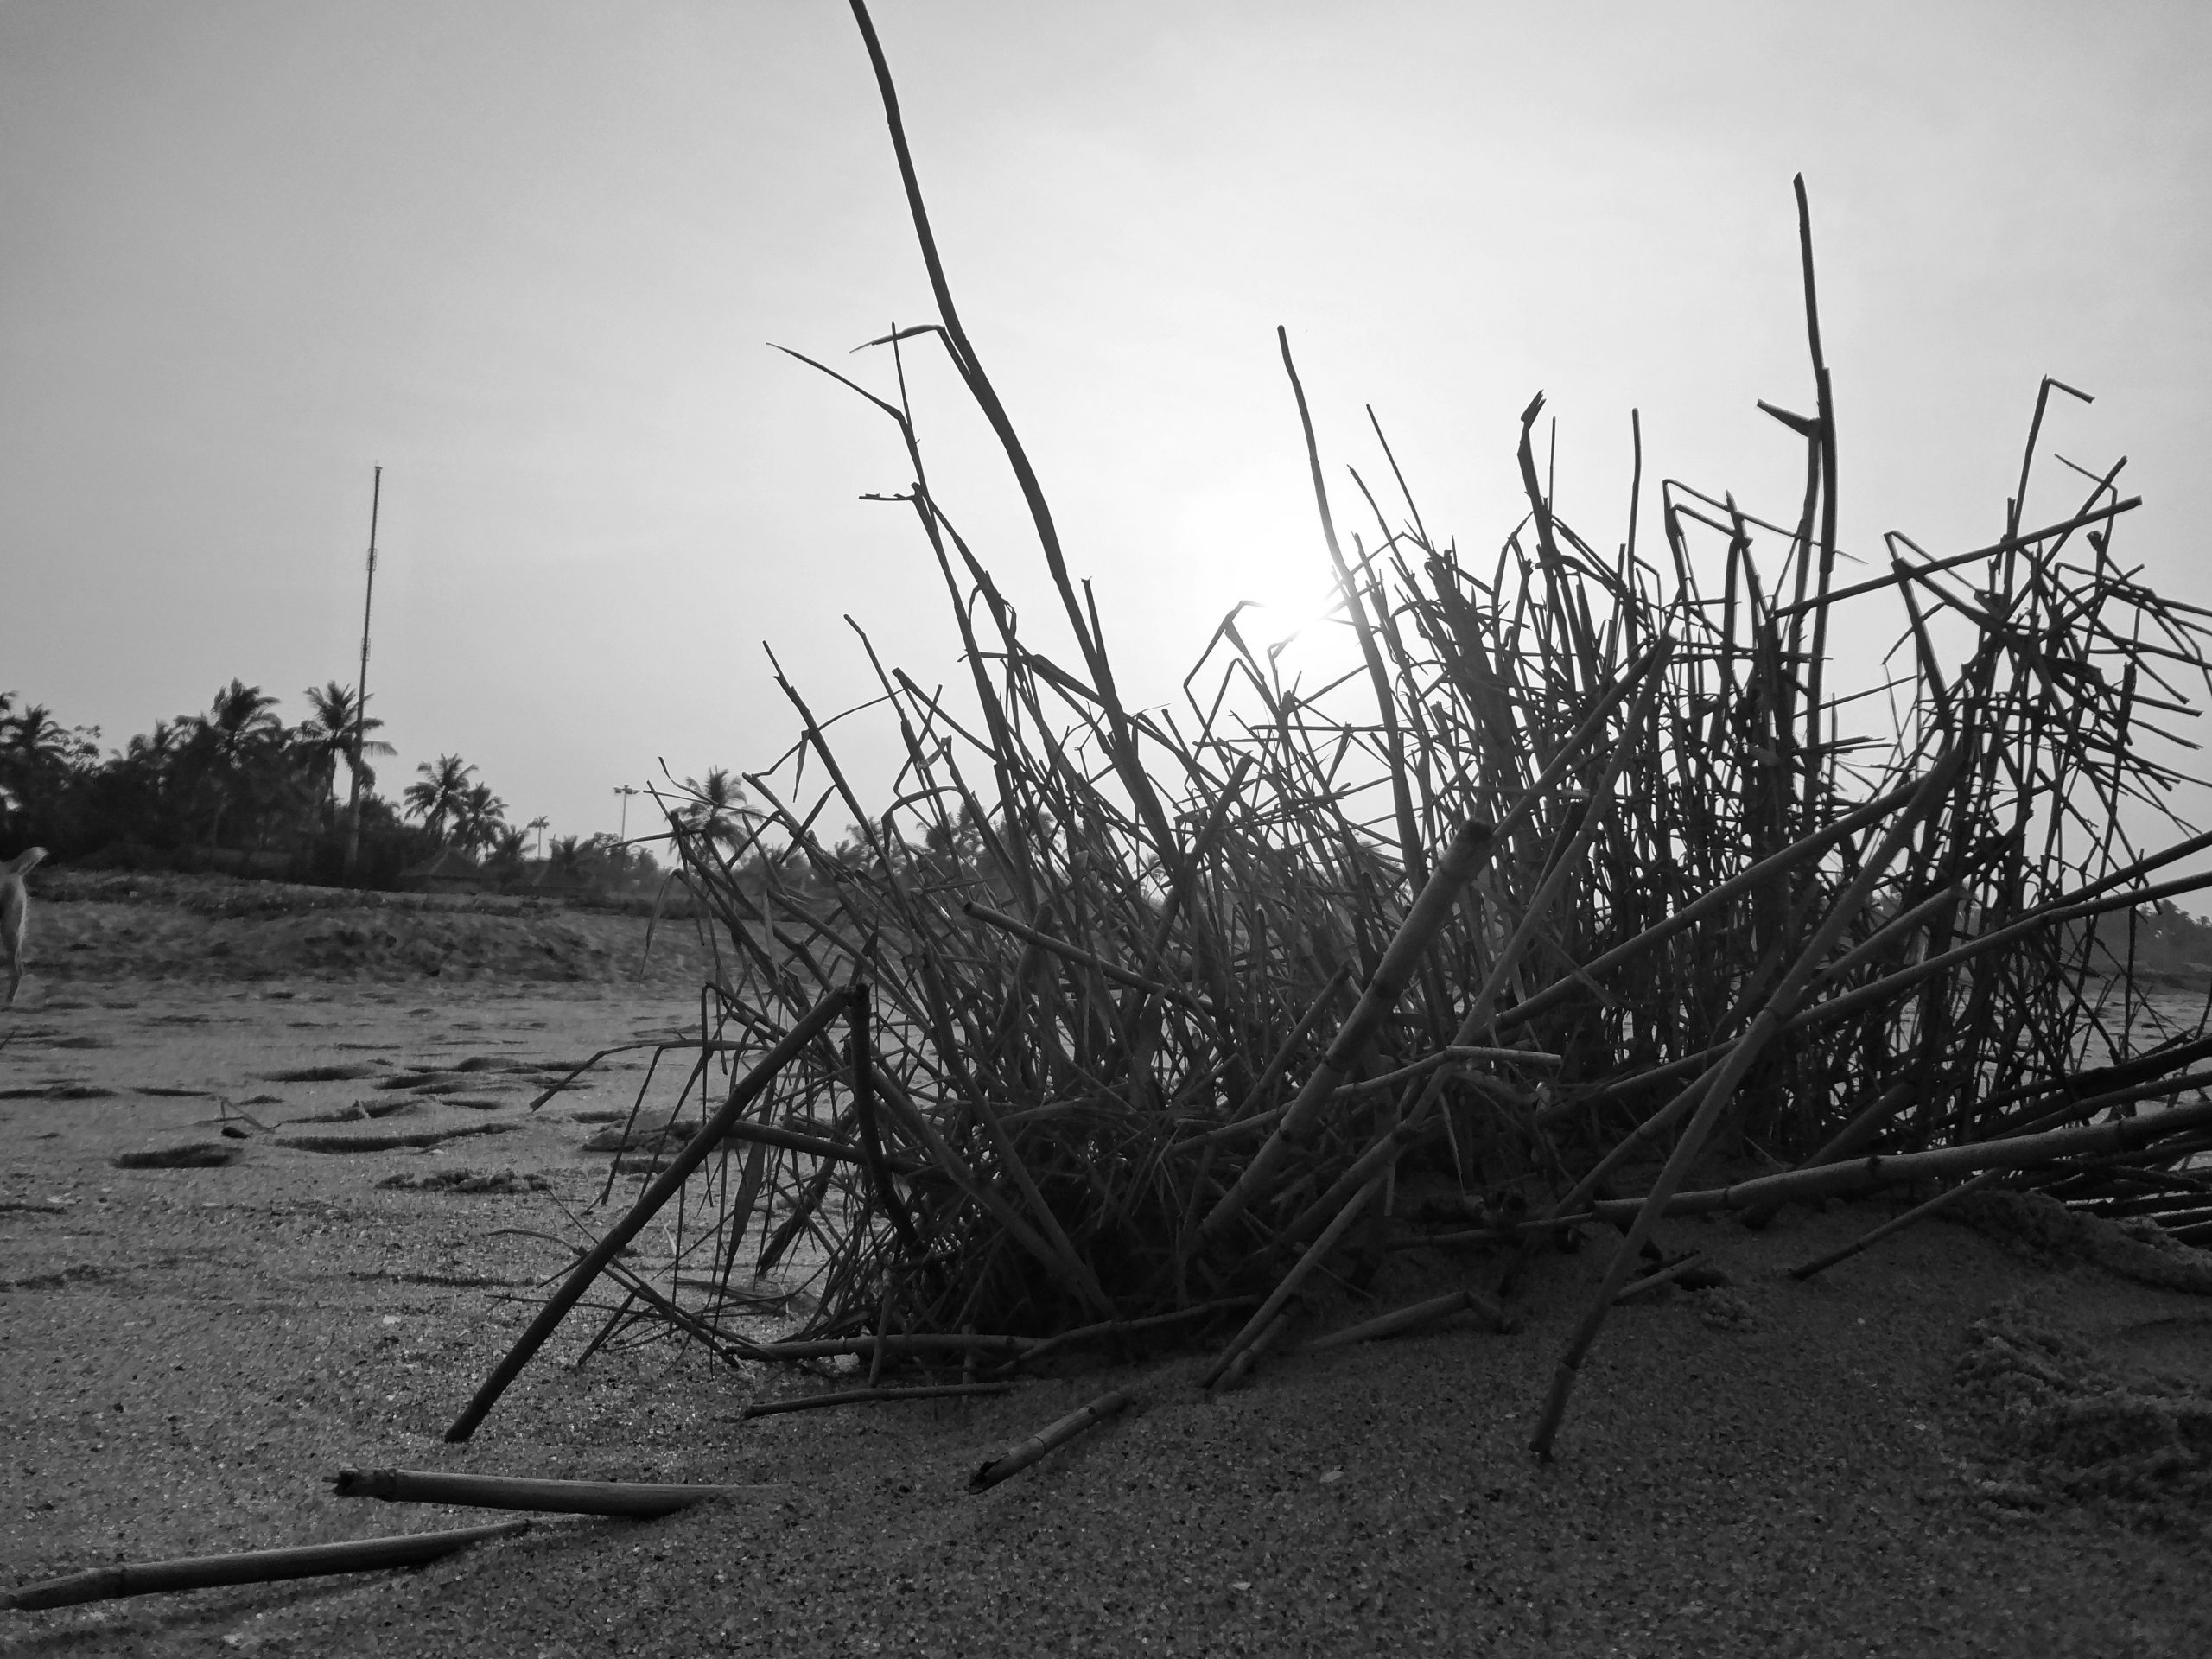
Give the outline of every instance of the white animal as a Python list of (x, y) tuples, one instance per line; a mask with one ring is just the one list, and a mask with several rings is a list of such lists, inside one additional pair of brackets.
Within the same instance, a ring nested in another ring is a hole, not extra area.
[(4, 1006), (13, 1006), (23, 975), (22, 951), (28, 911), (28, 896), (24, 875), (47, 856), (46, 849), (35, 847), (10, 861), (0, 861), (0, 948), (4, 950), (9, 983)]

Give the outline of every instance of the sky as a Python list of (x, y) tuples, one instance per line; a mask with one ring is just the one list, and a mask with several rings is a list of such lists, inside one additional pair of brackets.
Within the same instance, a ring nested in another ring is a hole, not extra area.
[[(819, 712), (858, 702), (873, 685), (850, 620), (925, 684), (960, 674), (943, 588), (906, 510), (859, 499), (910, 481), (890, 423), (771, 342), (888, 388), (889, 360), (850, 347), (933, 314), (867, 60), (846, 4), (815, 0), (245, 3), (234, 0), (0, 0), (0, 686), (120, 743), (240, 677), (304, 718), (303, 687), (356, 678), (372, 467), (383, 467), (371, 695), (399, 754), (380, 771), (388, 794), (440, 753), (464, 755), (522, 820), (544, 814), (556, 836), (616, 829), (621, 786), (772, 761), (796, 729), (761, 642)], [(1374, 406), (1432, 529), (1487, 556), (1519, 518), (1513, 454), (1520, 412), (1540, 390), (1558, 422), (1555, 499), (1590, 542), (1611, 549), (1627, 518), (1630, 410), (1641, 412), (1647, 469), (1794, 520), (1802, 449), (1755, 401), (1811, 409), (1791, 176), (1806, 175), (1840, 429), (1842, 546), (1871, 556), (1891, 529), (1941, 555), (1995, 539), (2041, 376), (2095, 394), (2053, 407), (2047, 446), (2145, 496), (2114, 550), (2173, 597), (2212, 606), (2212, 568), (2191, 534), (2212, 507), (2212, 10), (2199, 3), (1279, 3), (880, 0), (874, 10), (962, 319), (1033, 454), (1077, 571), (1092, 578), (1128, 700), (1166, 701), (1227, 608), (1251, 599), (1288, 624), (1325, 597), (1327, 568), (1274, 328), (1288, 327), (1332, 479), (1381, 465), (1364, 410)], [(1052, 652), (1067, 646), (1014, 489), (980, 420), (925, 348), (908, 359), (933, 486)], [(2063, 518), (2081, 493), (2048, 465), (2027, 520)], [(887, 784), (891, 757), (863, 741), (855, 770)]]

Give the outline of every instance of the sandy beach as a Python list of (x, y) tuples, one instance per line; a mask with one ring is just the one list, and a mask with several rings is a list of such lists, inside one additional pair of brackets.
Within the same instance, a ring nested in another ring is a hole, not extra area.
[[(697, 947), (664, 927), (641, 980), (642, 918), (411, 911), (219, 916), (144, 900), (44, 905), (22, 1003), (0, 1019), (0, 1344), (8, 1498), (0, 1510), (0, 1573), (10, 1587), (99, 1565), (475, 1524), (489, 1512), (338, 1500), (327, 1478), (350, 1465), (585, 1478), (777, 1484), (775, 1493), (647, 1522), (561, 1519), (428, 1568), (0, 1614), (0, 1653), (55, 1655), (1137, 1654), (2200, 1654), (2212, 1650), (2201, 1526), (2212, 1507), (2212, 1302), (1993, 1228), (1921, 1224), (1805, 1285), (1783, 1270), (1875, 1225), (1905, 1201), (1786, 1211), (1763, 1233), (1724, 1220), (1668, 1223), (1666, 1245), (1703, 1249), (1731, 1283), (1619, 1309), (1586, 1370), (1552, 1464), (1524, 1448), (1565, 1332), (1606, 1264), (1604, 1240), (1540, 1257), (1522, 1293), (1528, 1325), (1503, 1337), (1468, 1320), (1398, 1341), (1270, 1358), (1247, 1389), (1211, 1402), (1194, 1385), (1202, 1351), (1141, 1370), (1074, 1367), (1001, 1396), (741, 1419), (760, 1378), (669, 1344), (575, 1360), (599, 1321), (575, 1315), (466, 1446), (441, 1435), (567, 1262), (564, 1215), (599, 1194), (607, 1160), (582, 1144), (631, 1102), (648, 1056), (627, 1053), (531, 1113), (541, 1081), (591, 1052), (680, 1028), (696, 1007)], [(982, 1497), (963, 1489), (976, 1463), (1117, 1384), (1137, 1391), (1125, 1414)], [(1372, 1289), (1382, 1306), (1433, 1288), (1496, 1283), (1493, 1258), (1405, 1252)], [(435, 1143), (351, 1153), (316, 1146), (372, 1127)], [(462, 1082), (442, 1093), (385, 1084), (436, 1074)]]

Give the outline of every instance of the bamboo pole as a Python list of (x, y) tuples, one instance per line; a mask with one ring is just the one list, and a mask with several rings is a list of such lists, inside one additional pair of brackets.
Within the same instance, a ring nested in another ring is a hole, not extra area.
[(2006, 1171), (1993, 1166), (1873, 1229), (1855, 1240), (1827, 1254), (1798, 1264), (1789, 1269), (1791, 1278), (1802, 1282), (1853, 1256), (1895, 1233), (1946, 1208), (1969, 1193), (1987, 1188)]
[(985, 1382), (895, 1387), (876, 1387), (791, 1396), (747, 1404), (740, 1415), (747, 1420), (805, 1410), (857, 1404), (1000, 1395), (1011, 1391), (1015, 1385), (1008, 1382)]
[(782, 1483), (759, 1484), (705, 1484), (594, 1481), (505, 1477), (392, 1469), (348, 1468), (339, 1469), (331, 1478), (334, 1496), (394, 1502), (444, 1504), (651, 1519), (715, 1498), (760, 1497), (786, 1490)]
[(1464, 1288), (1396, 1309), (1318, 1338), (1306, 1344), (1303, 1351), (1311, 1355), (1342, 1346), (1392, 1337), (1429, 1325), (1463, 1312), (1472, 1312), (1502, 1334), (1517, 1329), (1517, 1322), (1503, 1306), (1473, 1288)]
[(532, 1524), (524, 1520), (470, 1528), (278, 1549), (105, 1567), (21, 1587), (5, 1597), (5, 1605), (17, 1611), (37, 1611), (110, 1599), (424, 1565), (486, 1541), (520, 1535)]
[(1130, 1403), (1133, 1395), (1129, 1389), (1115, 1389), (1097, 1397), (976, 1467), (967, 1485), (970, 1493), (981, 1492), (1027, 1468), (1100, 1422), (1120, 1413)]

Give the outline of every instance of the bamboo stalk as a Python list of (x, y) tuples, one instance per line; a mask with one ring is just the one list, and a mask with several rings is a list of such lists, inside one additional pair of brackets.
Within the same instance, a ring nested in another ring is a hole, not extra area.
[(982, 1492), (1028, 1467), (1098, 1423), (1122, 1412), (1134, 1397), (1128, 1389), (1116, 1389), (1100, 1395), (977, 1467), (967, 1484), (969, 1493)]
[(785, 1490), (782, 1483), (735, 1485), (616, 1482), (504, 1477), (405, 1470), (342, 1468), (331, 1478), (334, 1496), (394, 1502), (434, 1503), (649, 1519), (664, 1516), (709, 1499), (763, 1496)]
[(1460, 829), (1405, 918), (1351, 1014), (1268, 1139), (1199, 1225), (1198, 1241), (1210, 1242), (1249, 1205), (1321, 1115), (1338, 1084), (1412, 978), (1416, 965), (1448, 918), (1461, 890), (1488, 854), (1492, 836), (1490, 825), (1470, 822)]
[(270, 1550), (104, 1567), (21, 1587), (5, 1597), (6, 1605), (18, 1611), (39, 1611), (110, 1599), (424, 1565), (486, 1541), (520, 1535), (532, 1524), (524, 1520), (470, 1528)]
[(1282, 1310), (1288, 1300), (1327, 1256), (1384, 1184), (1384, 1177), (1377, 1173), (1354, 1193), (1277, 1285), (1241, 1331), (1221, 1352), (1201, 1380), (1201, 1387), (1211, 1388), (1228, 1370), (1239, 1352), (1257, 1340)]
[(1802, 1282), (1856, 1255), (1885, 1238), (1946, 1208), (1964, 1196), (1987, 1187), (2006, 1172), (1993, 1166), (1873, 1229), (1851, 1243), (1821, 1256), (1798, 1264), (1789, 1269), (1791, 1278)]
[(799, 1411), (855, 1404), (996, 1395), (1010, 1392), (1015, 1385), (1007, 1381), (896, 1387), (876, 1387), (784, 1397), (773, 1401), (749, 1403), (740, 1414), (743, 1419), (752, 1419)]
[(1386, 1338), (1432, 1325), (1462, 1312), (1473, 1312), (1498, 1332), (1510, 1333), (1518, 1324), (1503, 1306), (1472, 1288), (1465, 1288), (1407, 1306), (1321, 1337), (1306, 1344), (1304, 1351), (1310, 1354), (1363, 1342)]

